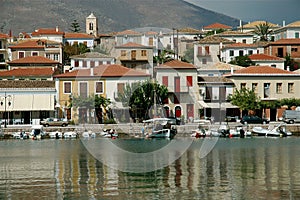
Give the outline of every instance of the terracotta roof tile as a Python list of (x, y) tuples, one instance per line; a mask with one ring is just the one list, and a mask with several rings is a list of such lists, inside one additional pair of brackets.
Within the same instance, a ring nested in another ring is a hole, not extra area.
[(230, 29), (233, 27), (219, 23), (215, 23), (202, 27), (205, 29)]
[[(257, 25), (258, 27), (258, 25), (266, 23), (268, 21), (255, 21), (251, 22), (247, 23), (249, 24), (245, 24), (244, 23), (243, 28), (256, 28)], [(268, 22), (268, 23), (271, 27), (278, 28), (281, 26), (272, 23)]]
[(258, 47), (256, 44), (252, 44), (240, 43), (234, 43), (230, 44), (226, 45), (227, 46), (223, 48), (237, 48), (246, 47), (244, 48)]
[(46, 81), (40, 80), (42, 81), (34, 80), (4, 80), (0, 81), (0, 88), (51, 88), (55, 89), (55, 81)]
[(8, 39), (9, 37), (9, 35), (1, 33), (0, 34), (0, 39)]
[(146, 48), (149, 46), (146, 46), (132, 42), (128, 42), (130, 43), (127, 43), (116, 47), (141, 47)]
[(117, 31), (116, 35), (141, 35), (141, 33), (131, 30), (124, 30), (126, 31), (118, 32)]
[(228, 76), (236, 76), (240, 75), (263, 76), (281, 75), (281, 76), (288, 75), (296, 75), (300, 76), (300, 74), (295, 73), (290, 71), (284, 70), (277, 68), (276, 68), (269, 66), (250, 66), (236, 71), (232, 74), (225, 75)]
[(30, 34), (33, 36), (48, 35), (62, 35), (65, 33), (56, 28), (40, 28), (42, 29), (38, 29)]
[(286, 27), (300, 27), (300, 21), (297, 21), (293, 22), (287, 25)]
[(254, 35), (250, 33), (246, 33), (239, 31), (227, 31), (223, 32), (216, 35), (223, 36), (235, 36), (233, 35), (240, 36), (252, 36)]
[(148, 35), (158, 35), (158, 33), (154, 31), (149, 31), (144, 34)]
[(52, 60), (42, 56), (30, 56), (26, 57), (19, 59), (8, 62), (8, 64), (59, 64), (59, 62), (57, 61)]
[(178, 32), (181, 33), (199, 33), (203, 31), (201, 31), (193, 28), (188, 27), (184, 28), (178, 29)]
[(154, 68), (159, 69), (167, 69), (171, 68), (176, 69), (196, 69), (196, 68), (193, 64), (185, 62), (178, 60), (173, 60), (168, 62), (167, 62), (156, 67)]
[(212, 44), (227, 43), (234, 43), (233, 41), (226, 39), (216, 35), (210, 35), (212, 36), (208, 36), (202, 39), (197, 43), (202, 44)]
[(68, 33), (66, 32), (64, 36), (66, 39), (73, 38), (85, 38), (92, 39), (95, 37), (91, 35), (86, 33)]
[[(151, 75), (137, 70), (131, 69), (123, 66), (121, 65), (113, 64), (111, 65), (101, 65), (91, 69), (84, 69), (76, 70), (62, 74), (54, 76), (54, 77), (59, 78), (78, 78), (83, 77), (87, 78), (100, 77), (147, 77)], [(90, 75), (93, 70), (93, 76)]]
[(33, 40), (29, 39), (31, 40), (22, 40), (15, 43), (12, 43), (10, 47), (9, 45), (9, 48), (14, 49), (31, 48), (42, 48), (46, 47), (44, 45), (46, 41), (47, 40)]
[(0, 77), (26, 77), (31, 76), (35, 77), (40, 76), (51, 76), (54, 74), (54, 70), (51, 68), (17, 68), (19, 69), (14, 69), (10, 70), (0, 71)]
[(265, 54), (254, 54), (247, 56), (253, 61), (261, 60), (262, 61), (284, 61), (285, 59), (274, 56), (269, 55)]
[(281, 39), (274, 42), (269, 43), (269, 45), (274, 44), (300, 44), (300, 39), (298, 38), (290, 38), (288, 39)]

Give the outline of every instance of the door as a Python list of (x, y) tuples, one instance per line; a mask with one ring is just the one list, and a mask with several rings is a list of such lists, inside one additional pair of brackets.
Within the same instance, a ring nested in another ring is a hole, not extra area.
[(187, 104), (187, 115), (188, 119), (193, 119), (194, 117), (194, 105), (192, 104)]
[(283, 48), (278, 48), (277, 51), (277, 56), (282, 58), (283, 56)]

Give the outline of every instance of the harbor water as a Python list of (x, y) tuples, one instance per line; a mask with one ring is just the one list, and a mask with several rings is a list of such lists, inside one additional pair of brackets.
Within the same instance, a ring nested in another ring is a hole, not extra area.
[[(81, 139), (63, 140), (53, 140), (49, 139), (37, 141), (29, 140), (0, 140), (0, 199), (134, 199), (263, 199), (300, 199), (300, 137), (276, 138), (255, 137), (253, 138), (236, 138), (202, 139), (176, 138), (172, 140), (117, 139), (115, 140), (98, 138), (86, 140)], [(119, 149), (121, 153), (117, 153), (113, 148)], [(139, 156), (134, 158), (130, 154)]]

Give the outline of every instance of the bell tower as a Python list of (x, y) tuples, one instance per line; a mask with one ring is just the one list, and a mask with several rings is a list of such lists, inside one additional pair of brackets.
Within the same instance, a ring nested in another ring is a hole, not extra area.
[(98, 33), (98, 21), (96, 17), (95, 17), (93, 13), (91, 13), (86, 19), (86, 33), (87, 33), (96, 37), (97, 37)]

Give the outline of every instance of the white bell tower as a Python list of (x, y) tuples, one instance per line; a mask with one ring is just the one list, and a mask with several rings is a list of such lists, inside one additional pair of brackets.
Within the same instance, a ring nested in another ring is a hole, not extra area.
[(86, 33), (87, 33), (96, 37), (97, 37), (98, 33), (98, 21), (96, 17), (95, 17), (93, 13), (91, 13), (86, 19)]

